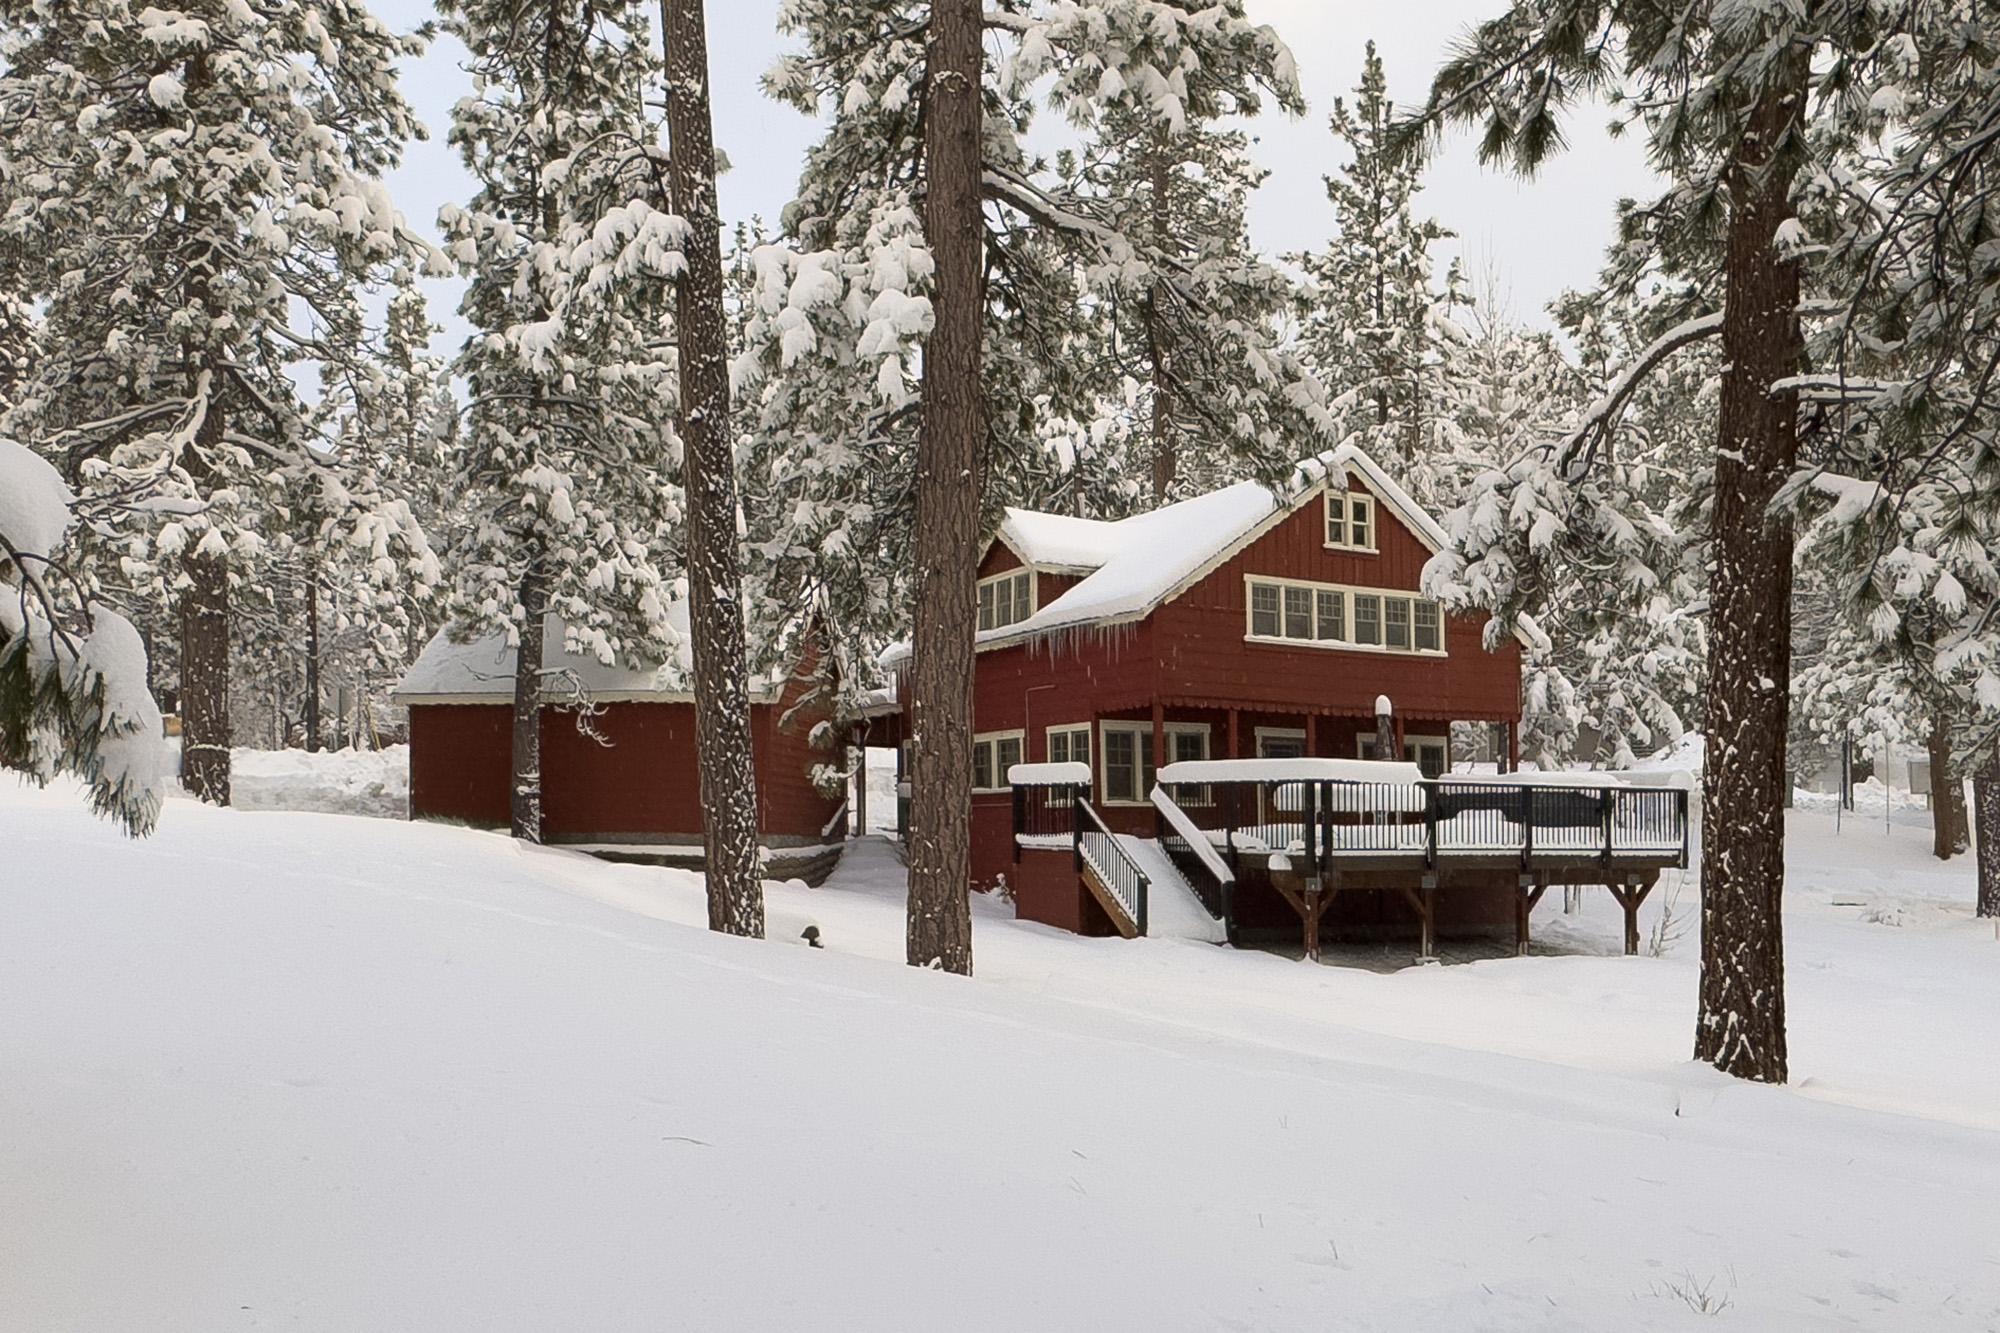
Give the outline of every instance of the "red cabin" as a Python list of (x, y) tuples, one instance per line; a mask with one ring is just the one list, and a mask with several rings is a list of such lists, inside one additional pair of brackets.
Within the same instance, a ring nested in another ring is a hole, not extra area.
[[(1558, 797), (1494, 775), (1486, 792), (1432, 782), (1453, 764), (1452, 723), (1486, 723), (1498, 769), (1513, 770), (1521, 705), (1521, 642), (1484, 645), (1485, 618), (1449, 614), (1420, 590), (1424, 564), (1447, 543), (1445, 532), (1366, 454), (1350, 445), (1318, 461), (1319, 482), (1286, 499), (1248, 482), (1116, 522), (1009, 509), (979, 568), (972, 860), (975, 888), (1009, 884), (1020, 915), (1086, 933), (1144, 933), (1143, 884), (1174, 880), (1174, 902), (1193, 891), (1230, 929), (1295, 932), (1305, 919), (1308, 951), (1316, 950), (1321, 922), (1369, 933), (1418, 928), (1427, 950), (1435, 929), (1522, 930), (1537, 886), (1581, 872), (1608, 884), (1667, 855), (1665, 831), (1647, 830), (1647, 864), (1550, 858), (1561, 838), (1547, 832), (1538, 859), (1524, 853), (1522, 830), (1538, 818), (1611, 829), (1610, 802), (1595, 789)], [(1438, 833), (1483, 840), (1480, 848), (1435, 845)], [(1258, 767), (1196, 769), (1216, 760), (1266, 760)], [(1377, 755), (1384, 729), (1399, 753)]]
[[(549, 659), (541, 722), (544, 839), (618, 859), (700, 866), (703, 821), (696, 761), (693, 700), (682, 684), (689, 664), (664, 672), (611, 667), (563, 648), (563, 625), (552, 616), (548, 624)], [(501, 827), (508, 825), (514, 654), (500, 633), (457, 644), (441, 631), (408, 672), (393, 696), (410, 710), (411, 816)], [(809, 650), (792, 667), (751, 684), (752, 727), (760, 822), (773, 876), (821, 879), (837, 859), (845, 837), (845, 805), (836, 777), (832, 796), (814, 782), (815, 766), (837, 765), (839, 757)]]

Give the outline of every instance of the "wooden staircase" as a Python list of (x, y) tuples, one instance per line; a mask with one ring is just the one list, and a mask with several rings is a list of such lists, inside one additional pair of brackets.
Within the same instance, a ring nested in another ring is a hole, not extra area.
[(1089, 860), (1085, 858), (1080, 863), (1079, 878), (1110, 920), (1120, 936), (1126, 939), (1137, 938), (1141, 933), (1138, 923), (1134, 920), (1118, 897), (1105, 883)]

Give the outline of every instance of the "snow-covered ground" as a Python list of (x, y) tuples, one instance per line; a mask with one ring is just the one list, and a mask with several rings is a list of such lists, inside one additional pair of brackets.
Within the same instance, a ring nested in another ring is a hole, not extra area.
[(240, 809), (261, 811), (280, 810), (362, 814), (401, 819), (408, 814), (409, 746), (397, 745), (378, 750), (348, 749), (310, 753), (301, 749), (269, 750), (237, 748), (232, 751), (232, 800)]
[[(1085, 940), (1009, 919), (1004, 904), (977, 902), (974, 981), (903, 968), (900, 866), (883, 842), (861, 842), (826, 887), (773, 886), (770, 943), (708, 935), (696, 875), (598, 862), (479, 831), (329, 815), (219, 811), (178, 800), (151, 841), (132, 844), (88, 815), (73, 787), (40, 792), (0, 781), (0, 1256), (0, 1323), (31, 1329), (424, 1328), (1992, 1328), (2000, 1324), (2000, 1062), (1992, 1058), (2000, 942), (1970, 915), (1970, 866), (1937, 866), (1915, 822), (1834, 831), (1831, 815), (1795, 813), (1787, 937), (1795, 1086), (1744, 1086), (1687, 1062), (1696, 972), (1692, 931), (1662, 957), (1614, 957), (1618, 915), (1599, 894), (1568, 918), (1552, 894), (1536, 917), (1545, 955), (1380, 974), (1174, 940)], [(829, 947), (797, 943), (810, 921)]]

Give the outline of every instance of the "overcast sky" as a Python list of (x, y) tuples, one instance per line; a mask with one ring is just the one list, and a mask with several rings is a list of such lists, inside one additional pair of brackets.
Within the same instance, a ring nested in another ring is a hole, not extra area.
[[(1260, 137), (1254, 152), (1271, 174), (1253, 203), (1252, 241), (1273, 255), (1322, 246), (1333, 225), (1321, 180), (1337, 163), (1325, 118), (1334, 97), (1347, 94), (1359, 78), (1365, 43), (1373, 38), (1385, 59), (1391, 96), (1401, 104), (1419, 101), (1447, 47), (1468, 25), (1499, 10), (1498, 0), (1247, 0), (1252, 19), (1275, 26), (1297, 59), (1310, 110), (1297, 120), (1271, 114), (1250, 128)], [(1473, 268), (1495, 267), (1519, 319), (1542, 323), (1544, 306), (1564, 288), (1588, 284), (1612, 235), (1612, 206), (1617, 197), (1645, 193), (1650, 178), (1635, 140), (1612, 141), (1603, 131), (1604, 114), (1592, 110), (1570, 125), (1571, 150), (1529, 183), (1479, 167), (1469, 134), (1456, 135), (1431, 170), (1420, 205), (1461, 236), (1454, 244)], [(804, 150), (814, 137), (815, 122), (762, 96), (758, 78), (785, 46), (773, 26), (779, 0), (708, 0), (717, 143), (733, 165), (718, 185), (726, 222), (759, 214), (773, 221), (792, 194)], [(451, 104), (468, 89), (461, 47), (444, 38), (406, 72), (405, 89), (434, 138), (414, 147), (392, 183), (411, 222), (431, 231), (439, 204), (468, 195), (469, 183), (444, 141)], [(430, 0), (374, 0), (378, 14), (401, 28), (431, 17)], [(456, 346), (455, 289), (443, 284), (434, 293), (434, 317), (454, 327), (445, 340)]]

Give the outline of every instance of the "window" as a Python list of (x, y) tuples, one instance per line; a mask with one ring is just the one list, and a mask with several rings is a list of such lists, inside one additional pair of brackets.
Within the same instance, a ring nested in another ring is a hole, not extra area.
[(1389, 598), (1384, 600), (1385, 635), (1384, 644), (1391, 649), (1408, 650), (1411, 645), (1411, 604), (1408, 599)]
[(1431, 652), (1443, 651), (1442, 630), (1440, 609), (1436, 601), (1418, 600), (1414, 604), (1414, 646), (1418, 651)]
[(1378, 645), (1382, 644), (1381, 615), (1382, 598), (1377, 595), (1357, 595), (1354, 599), (1354, 642), (1365, 645)]
[(1052, 763), (1064, 763), (1075, 762), (1089, 764), (1091, 759), (1091, 728), (1087, 723), (1050, 727), (1047, 732), (1047, 747), (1048, 761)]
[(1326, 544), (1329, 548), (1369, 552), (1375, 552), (1375, 503), (1372, 497), (1357, 491), (1342, 491), (1330, 489), (1325, 494), (1326, 518)]
[(1280, 596), (1280, 586), (1272, 583), (1252, 583), (1250, 587), (1251, 631), (1253, 635), (1265, 637), (1279, 637), (1281, 624), (1279, 614)]
[(1284, 618), (1283, 637), (1293, 639), (1309, 639), (1314, 637), (1313, 631), (1314, 601), (1312, 590), (1301, 586), (1286, 586), (1282, 588), (1284, 603)]
[(1031, 570), (1020, 569), (982, 579), (978, 586), (978, 628), (983, 631), (1005, 627), (1026, 620), (1035, 610), (1034, 576)]
[[(1449, 765), (1448, 739), (1442, 737), (1409, 736), (1405, 738), (1403, 749), (1405, 759), (1417, 763), (1425, 778), (1435, 778), (1445, 774)], [(1359, 758), (1372, 760), (1378, 757), (1374, 735), (1365, 733), (1359, 737)]]
[(1260, 576), (1247, 577), (1248, 637), (1254, 640), (1306, 643), (1329, 647), (1348, 646), (1405, 653), (1443, 654), (1445, 650), (1442, 611), (1437, 602), (1412, 595)]
[(1323, 641), (1343, 641), (1346, 636), (1345, 592), (1324, 589), (1317, 592), (1317, 608), (1316, 637)]
[[(1176, 763), (1206, 761), (1210, 754), (1210, 731), (1207, 724), (1199, 723), (1166, 723), (1168, 752), (1171, 761)], [(1179, 803), (1184, 806), (1206, 806), (1212, 804), (1209, 788), (1205, 785), (1184, 787), (1179, 790)]]
[(1013, 765), (1022, 763), (1024, 732), (1012, 731), (981, 734), (975, 737), (973, 751), (973, 785), (976, 790), (1002, 790), (1008, 786), (1007, 772)]
[(1117, 723), (1102, 723), (1102, 778), (1099, 790), (1106, 804), (1140, 804), (1147, 800), (1155, 780), (1155, 765), (1152, 752), (1150, 723), (1140, 722)]

